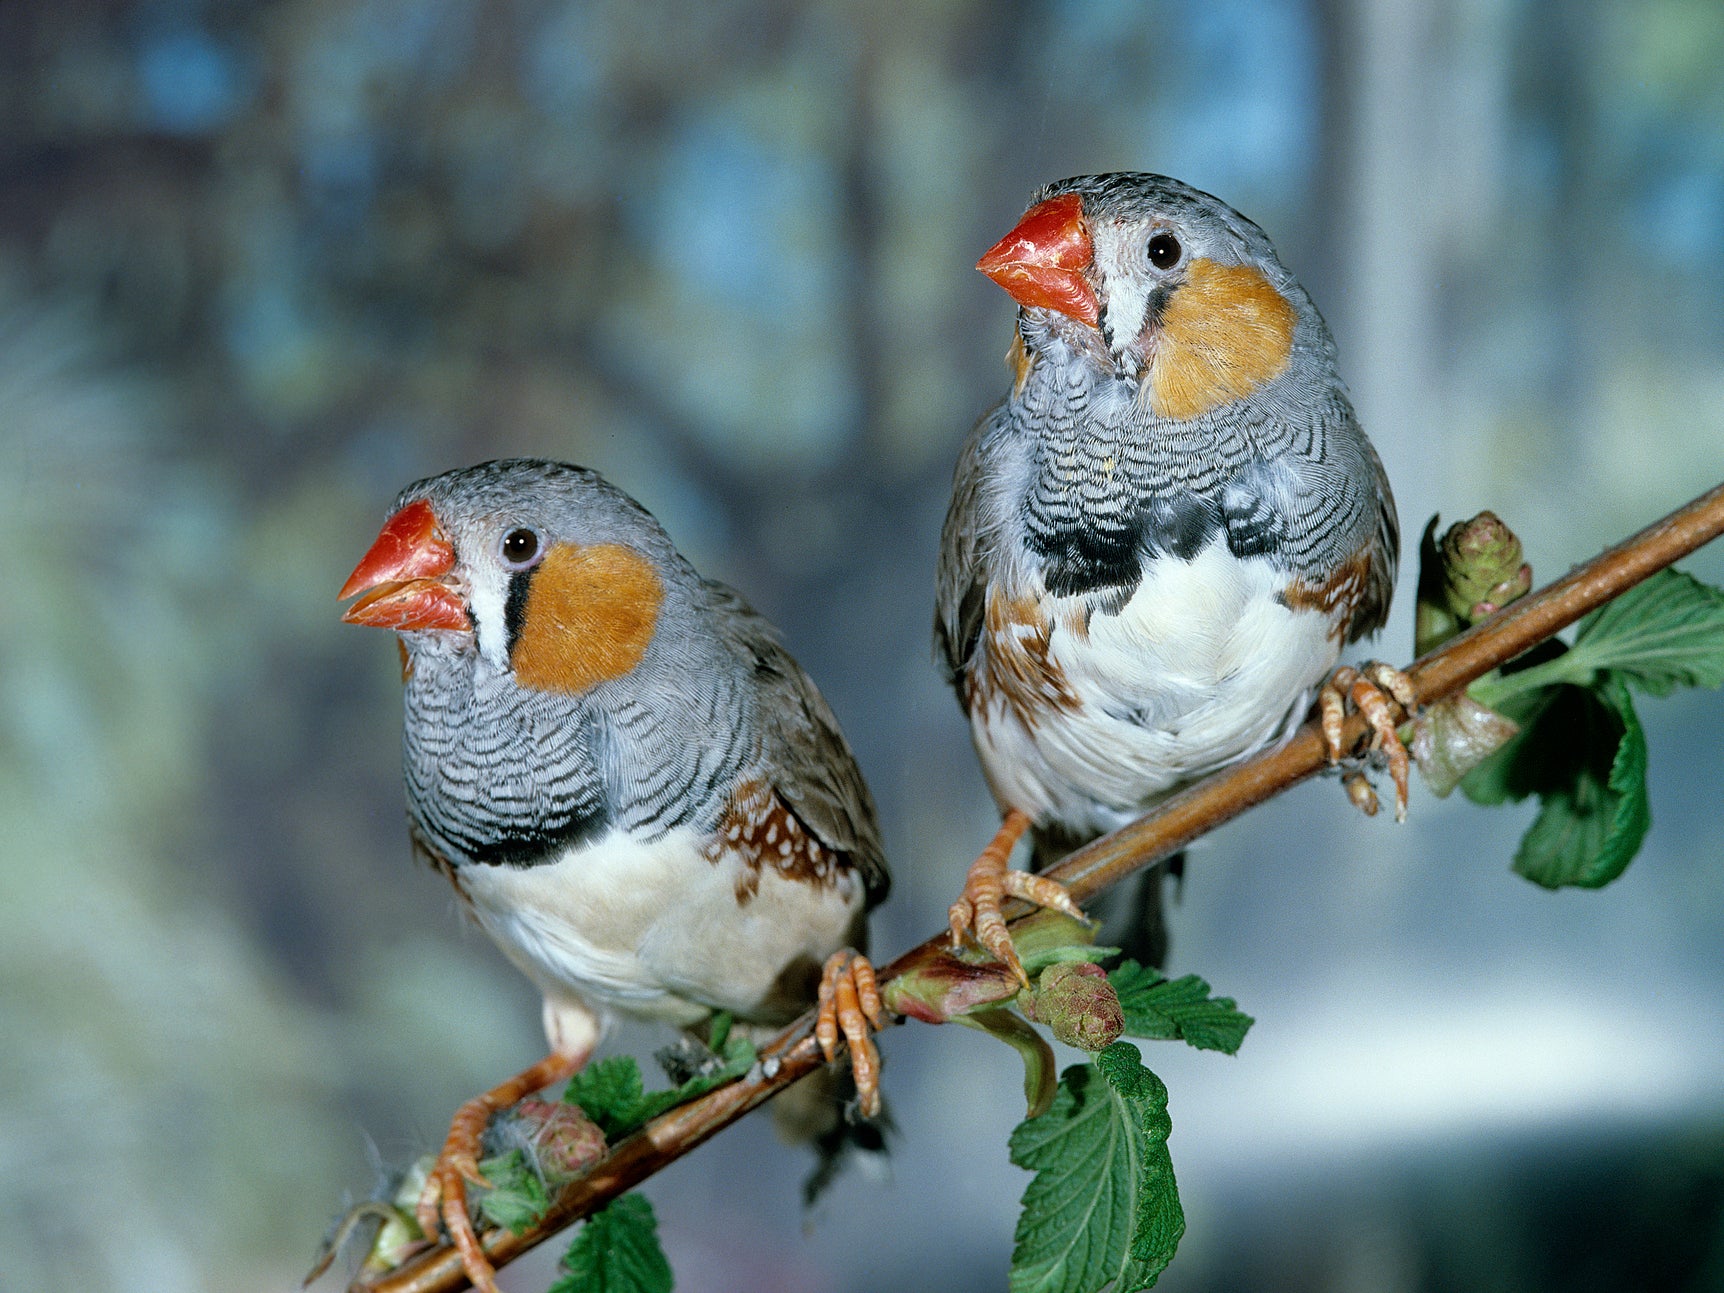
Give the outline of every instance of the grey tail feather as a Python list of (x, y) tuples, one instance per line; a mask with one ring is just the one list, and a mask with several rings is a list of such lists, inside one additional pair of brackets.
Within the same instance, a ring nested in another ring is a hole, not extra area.
[(888, 1138), (895, 1130), (887, 1107), (873, 1120), (863, 1120), (857, 1112), (854, 1080), (847, 1063), (815, 1071), (773, 1101), (775, 1124), (781, 1138), (792, 1143), (807, 1143), (814, 1151), (816, 1163), (803, 1185), (804, 1207), (812, 1207), (845, 1168), (853, 1164), (867, 1176), (878, 1179), (886, 1174)]
[[(1089, 914), (1103, 924), (1098, 940), (1101, 945), (1121, 947), (1123, 956), (1157, 969), (1165, 966), (1169, 953), (1165, 885), (1170, 876), (1175, 882), (1175, 901), (1184, 873), (1185, 855), (1182, 851), (1136, 873), (1133, 877), (1085, 905)], [(1037, 827), (1032, 838), (1032, 869), (1041, 872), (1094, 837), (1065, 832), (1056, 827)]]
[(896, 1130), (890, 1116), (890, 1108), (884, 1105), (878, 1117), (872, 1120), (864, 1120), (854, 1115), (848, 1103), (840, 1117), (830, 1129), (811, 1143), (816, 1157), (815, 1165), (802, 1184), (804, 1209), (812, 1209), (825, 1192), (844, 1170), (853, 1164), (871, 1179), (883, 1179), (888, 1169), (888, 1135)]

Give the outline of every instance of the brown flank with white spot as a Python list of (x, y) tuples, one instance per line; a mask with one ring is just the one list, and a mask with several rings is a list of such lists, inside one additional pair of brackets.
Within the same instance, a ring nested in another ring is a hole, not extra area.
[(714, 832), (702, 846), (703, 855), (716, 866), (728, 852), (736, 854), (745, 865), (735, 884), (737, 905), (746, 905), (757, 893), (762, 873), (769, 869), (787, 879), (826, 887), (837, 882), (839, 871), (848, 864), (844, 856), (828, 848), (803, 825), (770, 785), (757, 780), (743, 783), (734, 791), (726, 812)]
[(1336, 569), (1327, 580), (1320, 584), (1313, 584), (1301, 579), (1295, 579), (1278, 594), (1278, 600), (1291, 611), (1315, 611), (1331, 619), (1331, 626), (1328, 637), (1337, 641), (1344, 640), (1355, 612), (1365, 593), (1369, 578), (1371, 563), (1370, 551), (1366, 550)]
[(1042, 613), (1036, 599), (1007, 597), (996, 587), (988, 592), (981, 664), (966, 675), (965, 711), (972, 713), (995, 698), (1001, 699), (1027, 729), (1034, 730), (1041, 714), (1049, 710), (1076, 711), (1082, 704), (1050, 653), (1052, 626)]

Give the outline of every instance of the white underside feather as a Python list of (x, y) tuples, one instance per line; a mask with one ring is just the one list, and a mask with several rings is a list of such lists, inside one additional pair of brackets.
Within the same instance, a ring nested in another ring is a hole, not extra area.
[(682, 827), (646, 844), (618, 832), (571, 848), (558, 861), (530, 867), (463, 866), (459, 878), (481, 925), (515, 965), (551, 997), (573, 995), (601, 1011), (610, 1010), (684, 1026), (699, 1022), (717, 1008), (755, 1019), (785, 968), (805, 958), (817, 963), (842, 945), (863, 898), (860, 882), (848, 872), (828, 887), (790, 880), (765, 867), (752, 898), (739, 904), (735, 890), (745, 864), (732, 852), (715, 863), (702, 854), (698, 833)]
[(1069, 627), (1081, 599), (1043, 595), (1042, 608), (1053, 627), (1049, 651), (1079, 703), (1074, 709), (1044, 712), (1031, 731), (1002, 703), (977, 708), (972, 720), (985, 771), (1000, 803), (1026, 810), (1035, 820), (1055, 820), (1088, 830), (1114, 829), (1183, 783), (1236, 761), (1268, 745), (1305, 711), (1312, 691), (1339, 659), (1339, 643), (1326, 616), (1312, 611), (1291, 611), (1276, 598), (1289, 577), (1263, 559), (1238, 559), (1218, 540), (1190, 561), (1164, 557), (1146, 564), (1141, 585), (1117, 616), (1096, 612), (1089, 619), (1087, 643)]

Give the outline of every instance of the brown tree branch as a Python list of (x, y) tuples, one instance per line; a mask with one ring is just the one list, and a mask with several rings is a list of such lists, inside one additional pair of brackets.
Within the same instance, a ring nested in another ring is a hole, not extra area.
[[(1421, 704), (1451, 695), (1724, 532), (1724, 489), (1722, 485), (1423, 657), (1406, 670)], [(760, 1065), (748, 1075), (657, 1118), (620, 1144), (588, 1175), (562, 1189), (543, 1219), (519, 1236), (498, 1230), (486, 1235), (484, 1247), (498, 1268), (657, 1172), (821, 1064), (810, 1013), (762, 1048)], [(1190, 787), (1138, 821), (1075, 852), (1049, 871), (1081, 899), (1089, 897), (1323, 769), (1328, 764), (1322, 739), (1314, 723), (1307, 723), (1286, 744)], [(440, 1245), (376, 1280), (357, 1282), (349, 1293), (449, 1293), (468, 1286), (455, 1250)], [(881, 972), (881, 983), (932, 957), (945, 956), (946, 936), (942, 933), (899, 957)], [(1364, 719), (1354, 713), (1344, 728), (1344, 739), (1354, 746), (1366, 736)]]

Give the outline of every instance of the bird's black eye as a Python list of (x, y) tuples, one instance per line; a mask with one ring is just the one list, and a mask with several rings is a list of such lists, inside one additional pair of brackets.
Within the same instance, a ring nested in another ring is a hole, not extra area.
[(533, 560), (539, 550), (539, 538), (531, 529), (519, 528), (506, 533), (502, 541), (501, 550), (504, 560), (515, 566), (523, 566)]
[(1150, 238), (1147, 245), (1148, 257), (1152, 266), (1159, 270), (1169, 269), (1179, 261), (1182, 251), (1180, 242), (1172, 233), (1160, 232)]

